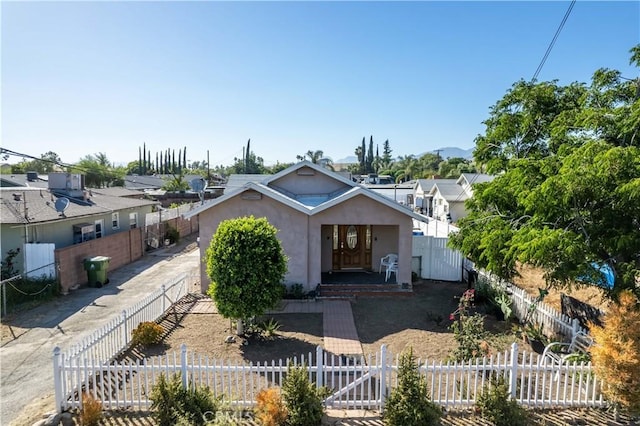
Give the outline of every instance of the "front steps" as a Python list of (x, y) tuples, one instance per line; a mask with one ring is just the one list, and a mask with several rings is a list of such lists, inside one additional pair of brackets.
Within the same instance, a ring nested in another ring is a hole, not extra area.
[(412, 296), (413, 292), (410, 285), (408, 288), (402, 288), (402, 286), (397, 284), (319, 284), (319, 290), (318, 299), (351, 299), (364, 296), (382, 296), (401, 297)]

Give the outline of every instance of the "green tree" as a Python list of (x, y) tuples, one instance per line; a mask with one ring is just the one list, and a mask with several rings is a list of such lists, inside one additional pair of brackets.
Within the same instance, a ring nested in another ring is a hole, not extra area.
[(400, 156), (397, 162), (394, 163), (393, 167), (395, 179), (396, 183), (399, 183), (409, 181), (413, 178), (418, 170), (419, 165), (414, 155), (408, 155), (406, 156)]
[(184, 179), (184, 175), (181, 173), (172, 173), (172, 177), (166, 181), (162, 188), (167, 191), (176, 192), (185, 191), (189, 189), (189, 183)]
[(401, 354), (398, 367), (398, 382), (397, 387), (393, 388), (385, 407), (385, 411), (383, 416), (384, 424), (390, 426), (425, 426), (438, 424), (442, 413), (442, 409), (431, 401), (426, 381), (424, 377), (420, 375), (419, 368), (411, 349)]
[(383, 154), (381, 158), (381, 162), (380, 166), (382, 170), (383, 169), (386, 170), (390, 168), (393, 161), (392, 158), (391, 153), (392, 155), (392, 149), (390, 148), (390, 144), (388, 139), (384, 141), (383, 148)]
[(93, 155), (87, 155), (81, 159), (78, 163), (71, 167), (72, 172), (80, 173), (84, 175), (85, 183), (85, 187), (91, 187), (98, 188), (106, 186), (111, 186), (115, 184), (122, 184), (125, 170), (121, 168), (114, 168), (108, 159), (105, 153), (98, 153)]
[(369, 145), (369, 150), (368, 148), (365, 164), (365, 173), (371, 173), (375, 172), (373, 164), (374, 162), (373, 145), (373, 139), (371, 135)]
[(460, 231), (451, 238), (451, 244), (483, 267), (507, 279), (515, 275), (517, 261), (542, 268), (551, 285), (566, 286), (585, 277), (598, 277), (593, 265), (607, 263), (613, 270), (615, 277), (613, 293), (628, 288), (636, 288), (635, 281), (639, 273), (640, 233), (638, 229), (640, 214), (640, 150), (635, 147), (613, 147), (605, 142), (591, 141), (563, 157), (554, 156), (543, 160), (525, 159), (514, 161), (509, 170), (489, 183), (478, 184), (474, 188), (474, 198), (466, 203), (470, 214), (459, 221)]
[(238, 332), (242, 335), (242, 320), (263, 314), (265, 310), (271, 308), (281, 299), (283, 290), (282, 282), (287, 270), (287, 260), (280, 243), (276, 236), (277, 230), (264, 218), (255, 218), (251, 216), (227, 220), (221, 222), (206, 252), (207, 273), (212, 282), (207, 293), (213, 298), (220, 312), (224, 317), (238, 320)]
[(438, 165), (438, 175), (442, 178), (457, 178), (463, 173), (476, 173), (477, 170), (470, 160), (458, 157), (454, 157), (443, 161)]
[(287, 369), (287, 373), (283, 381), (282, 388), (283, 401), (287, 412), (287, 426), (316, 426), (321, 424), (323, 413), (323, 407), (322, 403), (323, 397), (327, 394), (327, 390), (323, 388), (317, 388), (315, 384), (310, 381), (306, 368), (302, 366), (289, 365)]

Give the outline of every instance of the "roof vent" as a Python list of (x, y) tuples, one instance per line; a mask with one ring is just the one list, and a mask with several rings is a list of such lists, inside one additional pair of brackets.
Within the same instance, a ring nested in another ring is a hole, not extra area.
[(14, 201), (21, 201), (21, 194), (19, 193), (13, 193), (12, 196), (13, 194)]
[(35, 171), (30, 171), (26, 172), (27, 181), (31, 182), (39, 180), (38, 179), (38, 173)]

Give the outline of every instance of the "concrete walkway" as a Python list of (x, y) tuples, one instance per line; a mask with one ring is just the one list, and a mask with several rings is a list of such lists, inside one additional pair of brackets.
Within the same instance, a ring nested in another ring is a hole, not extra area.
[(354, 320), (350, 302), (346, 300), (323, 300), (323, 321), (324, 349), (328, 352), (338, 355), (358, 356), (363, 354), (362, 346), (359, 340)]
[(184, 238), (175, 246), (157, 250), (135, 262), (108, 273), (110, 283), (101, 288), (81, 288), (30, 310), (13, 314), (3, 319), (3, 336), (0, 354), (0, 425), (24, 425), (19, 415), (28, 404), (36, 403), (48, 410), (53, 406), (53, 365), (52, 356), (54, 347), (59, 346), (64, 350), (84, 336), (104, 326), (107, 322), (120, 315), (123, 310), (184, 273), (193, 273), (193, 279), (199, 281), (199, 253), (194, 235)]

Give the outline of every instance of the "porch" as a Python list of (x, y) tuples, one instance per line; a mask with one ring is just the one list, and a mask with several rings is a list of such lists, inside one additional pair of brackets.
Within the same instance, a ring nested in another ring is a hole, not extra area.
[(397, 279), (393, 273), (385, 283), (385, 273), (380, 273), (373, 271), (359, 270), (357, 271), (335, 271), (322, 273), (322, 282), (319, 286), (319, 297), (342, 298), (354, 298), (360, 296), (409, 296), (413, 294), (411, 286), (403, 286), (397, 283)]

